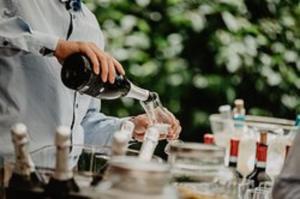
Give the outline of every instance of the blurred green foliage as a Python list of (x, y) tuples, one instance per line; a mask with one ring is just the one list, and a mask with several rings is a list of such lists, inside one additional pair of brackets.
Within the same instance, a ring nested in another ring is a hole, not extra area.
[[(164, 105), (170, 109), (180, 120), (183, 127), (182, 140), (202, 140), (202, 133), (209, 130), (208, 116), (217, 111), (219, 104), (232, 104), (235, 98), (244, 98), (248, 114), (263, 115), (294, 119), (296, 114), (300, 112), (300, 4), (298, 0), (137, 0), (128, 1), (120, 0), (86, 0), (87, 5), (95, 13), (106, 39), (106, 49), (123, 64), (127, 71), (127, 76), (138, 85), (158, 92)], [(103, 102), (103, 112), (111, 115), (124, 116), (133, 115), (143, 112), (138, 103), (130, 99), (123, 99), (118, 101)]]

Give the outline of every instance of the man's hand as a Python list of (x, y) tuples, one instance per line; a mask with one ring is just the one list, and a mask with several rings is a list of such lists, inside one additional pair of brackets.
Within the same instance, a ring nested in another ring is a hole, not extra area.
[(57, 47), (54, 53), (54, 55), (59, 61), (63, 61), (64, 60), (70, 55), (74, 53), (81, 53), (86, 55), (90, 60), (93, 66), (93, 69), (94, 73), (98, 75), (101, 74), (101, 78), (103, 82), (107, 82), (108, 79), (110, 83), (114, 83), (115, 78), (116, 74), (117, 73), (121, 75), (125, 75), (125, 72), (121, 64), (111, 56), (103, 51), (94, 44), (95, 43), (87, 42), (71, 41), (59, 40)]
[[(170, 127), (167, 135), (167, 139), (170, 140), (174, 140), (178, 138), (180, 133), (182, 129), (180, 125), (180, 123), (175, 117), (175, 116), (166, 109), (165, 108), (163, 112), (156, 110), (156, 115), (158, 124), (159, 123), (165, 123), (170, 125)], [(131, 120), (135, 125), (135, 127), (133, 135), (135, 139), (139, 141), (143, 141), (145, 134), (145, 133), (147, 129), (150, 124), (150, 121), (146, 114), (142, 114), (132, 118)], [(163, 135), (161, 135), (160, 139), (163, 139)]]

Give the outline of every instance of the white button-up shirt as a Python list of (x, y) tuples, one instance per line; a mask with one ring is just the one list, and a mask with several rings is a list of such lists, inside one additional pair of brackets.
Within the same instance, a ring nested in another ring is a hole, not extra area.
[(11, 154), (13, 151), (13, 146), (11, 142), (10, 129), (13, 124), (17, 122), (22, 122), (26, 124), (29, 130), (30, 141), (30, 150), (34, 150), (47, 145), (53, 144), (56, 126), (65, 125), (72, 127), (72, 144), (97, 144), (101, 145), (110, 143), (113, 133), (120, 127), (122, 120), (116, 118), (104, 116), (100, 111), (100, 101), (77, 93), (65, 87), (61, 81), (60, 77), (61, 65), (51, 53), (56, 47), (59, 38), (66, 39), (70, 31), (69, 40), (93, 42), (103, 49), (104, 45), (103, 35), (95, 17), (83, 3), (79, 11), (67, 10), (65, 1), (59, 0), (0, 0), (0, 154)]

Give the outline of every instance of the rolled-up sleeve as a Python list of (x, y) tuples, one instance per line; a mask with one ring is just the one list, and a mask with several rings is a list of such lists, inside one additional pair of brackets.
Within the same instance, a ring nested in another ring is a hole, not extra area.
[(92, 99), (88, 110), (87, 113), (83, 119), (81, 123), (81, 124), (84, 129), (84, 134), (85, 132), (84, 140), (85, 144), (100, 145), (110, 145), (112, 141), (113, 134), (118, 130), (119, 130), (124, 120), (127, 120), (127, 118), (122, 119), (120, 118), (106, 116), (105, 114), (101, 113), (100, 114), (100, 109), (101, 105), (100, 101), (96, 99)]
[(53, 35), (48, 34), (32, 30), (28, 23), (25, 22), (22, 18), (18, 16), (10, 17), (5, 17), (1, 16), (0, 21), (0, 49), (2, 54), (7, 55), (12, 55), (17, 52), (26, 53), (30, 53), (38, 55), (52, 55), (56, 48), (59, 38)]

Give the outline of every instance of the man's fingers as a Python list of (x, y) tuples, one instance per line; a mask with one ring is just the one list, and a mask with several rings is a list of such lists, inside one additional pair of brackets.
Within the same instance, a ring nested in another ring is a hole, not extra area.
[(135, 139), (139, 141), (143, 141), (145, 134), (145, 129), (144, 131), (140, 131), (136, 130), (135, 132), (134, 130), (134, 135), (133, 135)]
[(94, 52), (97, 56), (97, 58), (100, 64), (99, 67), (100, 72), (101, 70), (101, 78), (103, 82), (107, 82), (109, 70), (108, 72), (109, 65), (108, 67), (107, 56), (107, 55), (98, 48), (97, 47), (96, 45), (92, 44), (90, 44), (90, 45)]
[(86, 46), (82, 48), (81, 51), (82, 53), (86, 54), (91, 61), (93, 66), (93, 69), (94, 73), (98, 75), (100, 73), (99, 66), (99, 62), (96, 54), (90, 47)]
[(109, 55), (107, 59), (108, 65), (108, 69), (109, 73), (108, 74), (109, 82), (113, 84), (115, 80), (116, 74), (116, 72), (112, 58), (111, 58)]
[(116, 70), (120, 75), (125, 75), (125, 71), (123, 67), (117, 60), (112, 57), (113, 63)]

